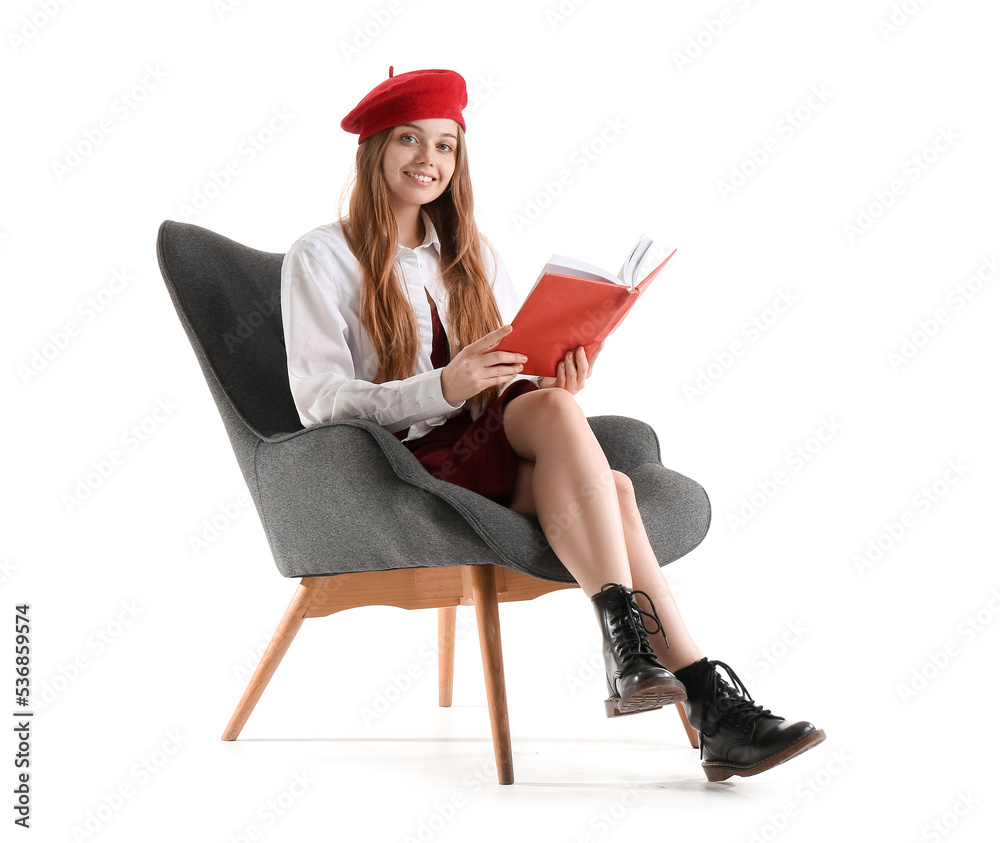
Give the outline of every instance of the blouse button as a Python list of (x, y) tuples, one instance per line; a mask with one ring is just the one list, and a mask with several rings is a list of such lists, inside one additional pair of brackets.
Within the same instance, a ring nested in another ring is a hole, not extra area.
[(414, 409), (418, 410), (420, 409), (420, 405), (419, 403), (415, 403), (414, 405)]

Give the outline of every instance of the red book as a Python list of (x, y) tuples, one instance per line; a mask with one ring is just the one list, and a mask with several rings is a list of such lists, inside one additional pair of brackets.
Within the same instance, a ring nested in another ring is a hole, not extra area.
[(523, 353), (528, 357), (521, 374), (555, 377), (557, 364), (568, 351), (582, 345), (589, 360), (601, 344), (621, 323), (653, 279), (675, 253), (676, 249), (639, 283), (635, 283), (638, 270), (652, 243), (651, 239), (643, 235), (630, 253), (617, 277), (589, 264), (555, 254), (548, 262), (511, 323), (513, 331), (493, 349)]

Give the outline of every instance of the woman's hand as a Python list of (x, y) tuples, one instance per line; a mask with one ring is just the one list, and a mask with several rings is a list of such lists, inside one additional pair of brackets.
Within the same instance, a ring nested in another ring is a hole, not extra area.
[(450, 405), (457, 405), (493, 385), (502, 385), (513, 379), (521, 370), (527, 357), (520, 353), (505, 351), (491, 351), (513, 328), (509, 325), (505, 325), (463, 348), (442, 371), (441, 382), (443, 396)]
[(539, 381), (539, 388), (563, 388), (573, 393), (580, 391), (585, 385), (585, 381), (592, 373), (593, 365), (604, 346), (603, 341), (589, 360), (586, 358), (584, 348), (581, 346), (574, 350), (567, 351), (564, 357), (557, 366), (557, 373), (555, 378), (542, 377)]

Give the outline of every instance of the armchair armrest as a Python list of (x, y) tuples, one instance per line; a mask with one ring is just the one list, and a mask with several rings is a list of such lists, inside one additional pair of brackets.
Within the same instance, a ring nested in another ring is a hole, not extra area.
[(631, 475), (632, 470), (638, 466), (651, 462), (660, 462), (660, 451), (658, 438), (652, 427), (643, 421), (629, 417), (616, 415), (588, 416), (588, 421), (602, 447), (612, 469)]

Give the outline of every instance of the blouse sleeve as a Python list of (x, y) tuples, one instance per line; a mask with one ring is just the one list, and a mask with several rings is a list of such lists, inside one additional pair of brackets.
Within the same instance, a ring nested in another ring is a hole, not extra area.
[(333, 276), (338, 270), (335, 261), (325, 255), (323, 248), (302, 238), (291, 247), (284, 257), (281, 273), (281, 305), (291, 392), (302, 423), (308, 426), (336, 419), (357, 418), (374, 421), (392, 432), (404, 430), (416, 422), (441, 416), (461, 408), (465, 402), (456, 406), (445, 401), (441, 386), (441, 369), (435, 369), (403, 379), (376, 383), (356, 377), (355, 365), (348, 339), (348, 326), (342, 314), (340, 303), (341, 287)]
[[(484, 237), (484, 253), (486, 264), (487, 277), (491, 277), (495, 271), (493, 286), (494, 295), (504, 324), (510, 323), (519, 309), (521, 303), (505, 265), (499, 255)], [(538, 386), (539, 377), (523, 374), (519, 374), (505, 385), (501, 393), (517, 380), (527, 380)]]

